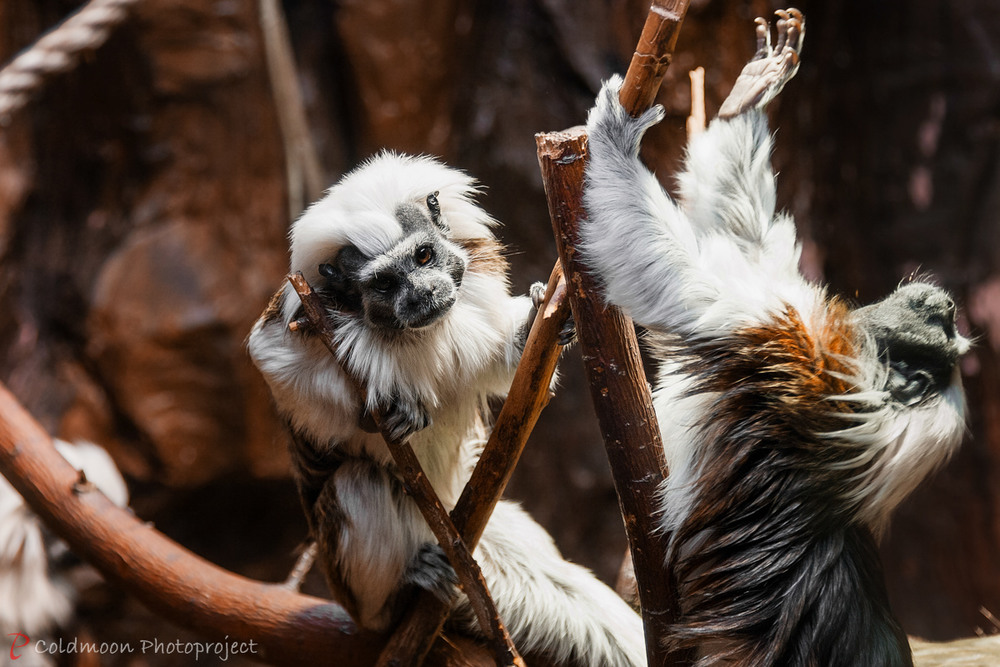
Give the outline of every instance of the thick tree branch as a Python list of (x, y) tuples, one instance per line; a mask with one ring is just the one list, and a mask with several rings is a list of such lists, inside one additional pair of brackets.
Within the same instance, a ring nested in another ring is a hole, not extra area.
[[(385, 637), (358, 629), (339, 605), (320, 599), (294, 593), (279, 585), (253, 581), (224, 570), (196, 556), (113, 503), (82, 479), (82, 475), (59, 455), (46, 431), (32, 418), (7, 389), (0, 384), (0, 471), (23, 497), (35, 513), (81, 557), (98, 569), (103, 575), (176, 624), (218, 640), (254, 642), (255, 657), (270, 664), (307, 665), (370, 666), (374, 664)], [(472, 642), (456, 637), (437, 643), (430, 659), (433, 664), (481, 666), (494, 664), (488, 653)]]
[[(582, 203), (588, 137), (580, 127), (566, 132), (536, 135), (538, 155), (560, 258), (570, 287), (570, 297), (592, 396), (607, 451), (633, 559), (639, 600), (645, 626), (648, 662), (652, 666), (685, 664), (691, 656), (668, 654), (663, 642), (677, 613), (677, 602), (671, 574), (665, 570), (666, 541), (656, 530), (654, 519), (656, 491), (667, 473), (662, 452), (662, 442), (632, 323), (618, 308), (606, 306), (596, 282), (578, 260), (576, 249), (580, 221), (586, 215)], [(689, 0), (654, 0), (618, 99), (634, 117), (651, 107), (671, 58)]]
[(662, 446), (638, 347), (631, 321), (616, 308), (605, 305), (594, 280), (579, 263), (576, 251), (579, 223), (585, 214), (582, 203), (584, 171), (587, 155), (587, 137), (582, 127), (570, 130), (537, 135), (538, 156), (560, 257), (570, 287), (569, 294), (594, 404), (604, 439), (635, 566), (640, 603), (646, 631), (647, 655), (650, 666), (668, 664), (662, 641), (669, 623), (676, 617), (675, 597), (670, 578), (665, 571), (666, 552), (664, 541), (657, 535), (653, 519), (657, 489), (664, 477)]
[[(500, 665), (513, 665), (523, 667), (524, 663), (513, 644), (499, 616), (480, 569), (425, 474), (410, 444), (392, 437), (382, 428), (380, 416), (373, 413), (374, 421), (379, 428), (394, 460), (407, 490), (414, 500), (452, 565), (476, 615), (482, 629)], [(335, 332), (318, 297), (301, 274), (288, 275), (289, 281), (302, 301), (303, 309), (310, 326), (339, 362)], [(364, 403), (367, 391), (363, 381), (349, 372), (346, 366), (340, 365)]]
[[(508, 395), (481, 456), (451, 515), (453, 521), (469, 548), (474, 549), (515, 468), (533, 427), (549, 398), (549, 388), (561, 351), (559, 336), (569, 316), (569, 306), (561, 265), (557, 262), (549, 278), (546, 294), (533, 323)], [(420, 666), (443, 626), (450, 606), (429, 593), (424, 593), (416, 601), (397, 628), (379, 660), (379, 667)]]

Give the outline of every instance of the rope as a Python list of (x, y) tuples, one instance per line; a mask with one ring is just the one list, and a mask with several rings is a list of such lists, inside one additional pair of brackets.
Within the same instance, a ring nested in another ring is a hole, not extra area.
[(9, 125), (14, 114), (25, 106), (34, 94), (40, 90), (48, 78), (71, 69), (76, 65), (82, 52), (95, 50), (105, 42), (113, 29), (127, 17), (128, 9), (139, 0), (91, 0), (23, 51), (0, 71), (0, 126)]

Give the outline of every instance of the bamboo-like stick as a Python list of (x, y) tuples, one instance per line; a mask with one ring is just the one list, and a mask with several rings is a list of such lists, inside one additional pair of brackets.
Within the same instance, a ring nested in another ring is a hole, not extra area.
[(705, 105), (705, 95), (704, 82), (705, 72), (703, 67), (698, 67), (689, 72), (691, 87), (691, 111), (686, 123), (687, 136), (689, 141), (694, 137), (702, 133), (706, 128), (707, 123)]
[(321, 196), (325, 182), (319, 157), (310, 135), (305, 107), (299, 87), (299, 80), (285, 14), (278, 0), (257, 0), (266, 62), (284, 147), (286, 176), (288, 192), (289, 219), (295, 219), (308, 204)]
[[(409, 443), (390, 436), (382, 426), (380, 415), (372, 414), (396, 464), (406, 489), (413, 498), (455, 571), (499, 665), (524, 667), (524, 663), (513, 644), (490, 596), (484, 578), (478, 565), (423, 471), (418, 459)], [(338, 361), (336, 336), (319, 298), (300, 272), (287, 277), (301, 300), (304, 313), (312, 329)], [(351, 373), (345, 365), (341, 364), (342, 369), (353, 385), (363, 405), (368, 394), (363, 380)]]

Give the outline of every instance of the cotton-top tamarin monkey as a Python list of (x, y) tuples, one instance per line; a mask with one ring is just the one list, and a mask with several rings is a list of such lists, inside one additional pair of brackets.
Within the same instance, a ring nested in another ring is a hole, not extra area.
[(676, 576), (681, 614), (669, 639), (676, 646), (696, 650), (702, 664), (757, 666), (892, 666), (912, 664), (906, 638), (890, 610), (875, 541), (898, 503), (952, 452), (964, 431), (964, 403), (957, 363), (970, 344), (956, 330), (954, 302), (944, 290), (924, 281), (909, 282), (875, 305), (854, 309), (801, 276), (793, 220), (775, 210), (775, 176), (770, 165), (771, 137), (763, 108), (796, 72), (804, 30), (803, 15), (793, 9), (778, 12), (776, 44), (771, 45), (769, 24), (758, 18), (758, 49), (707, 131), (691, 140), (675, 201), (637, 158), (642, 133), (664, 116), (659, 106), (634, 119), (617, 103), (621, 79), (607, 81), (588, 120), (590, 159), (586, 177), (582, 256), (602, 280), (608, 301), (620, 306), (649, 331), (659, 365), (654, 397), (670, 472), (662, 493), (662, 529), (670, 535), (668, 565)]
[[(456, 578), (413, 500), (407, 495), (382, 437), (365, 429), (367, 411), (377, 409), (395, 437), (408, 437), (431, 484), (448, 510), (453, 507), (484, 442), (483, 409), (488, 397), (506, 395), (534, 313), (532, 298), (510, 296), (503, 249), (490, 231), (495, 222), (474, 203), (475, 183), (466, 175), (429, 158), (382, 153), (348, 174), (294, 223), (291, 233), (291, 270), (301, 271), (327, 305), (339, 339), (339, 360), (309, 331), (289, 331), (289, 325), (301, 315), (300, 299), (288, 285), (280, 289), (248, 338), (251, 356), (265, 378), (293, 437), (293, 459), (303, 503), (320, 550), (320, 560), (333, 593), (362, 627), (381, 631), (391, 626), (416, 587), (450, 595)], [(475, 552), (504, 623), (521, 652), (541, 651), (560, 663), (617, 666), (644, 664), (643, 632), (639, 616), (587, 570), (563, 560), (547, 533), (514, 503), (500, 502)], [(467, 601), (461, 596), (451, 622), (477, 632)], [(347, 368), (367, 386), (367, 404), (362, 406), (341, 368)]]

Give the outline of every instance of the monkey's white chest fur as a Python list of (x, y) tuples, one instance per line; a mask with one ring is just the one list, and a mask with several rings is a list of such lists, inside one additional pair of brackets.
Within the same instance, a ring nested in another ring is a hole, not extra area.
[(288, 418), (291, 427), (321, 446), (340, 447), (345, 455), (365, 454), (386, 465), (392, 460), (381, 437), (357, 428), (363, 408), (341, 369), (341, 363), (367, 382), (370, 405), (401, 395), (420, 399), (428, 410), (432, 426), (409, 437), (427, 475), (449, 509), (455, 501), (459, 457), (465, 442), (475, 437), (474, 427), (479, 409), (488, 395), (504, 396), (520, 353), (514, 343), (518, 328), (531, 310), (530, 298), (510, 298), (504, 276), (466, 275), (460, 295), (449, 315), (426, 330), (406, 336), (386, 337), (355, 317), (338, 317), (341, 357), (337, 361), (317, 338), (305, 338), (289, 330), (283, 321), (258, 322), (250, 339), (250, 354), (268, 382), (279, 411)]

